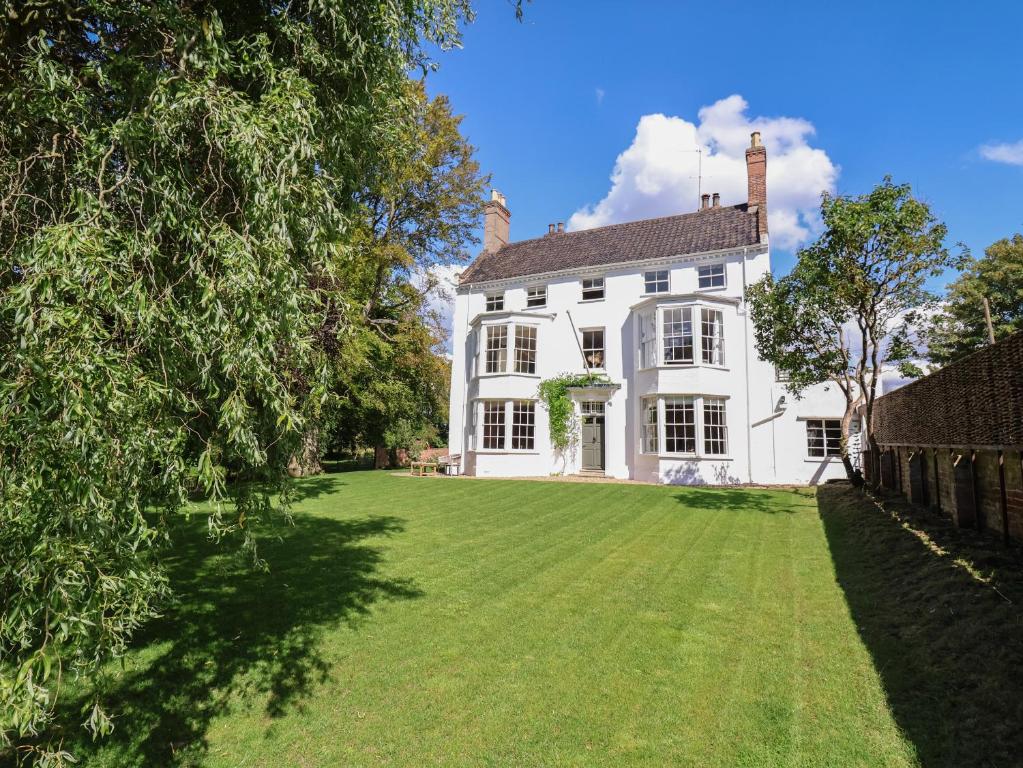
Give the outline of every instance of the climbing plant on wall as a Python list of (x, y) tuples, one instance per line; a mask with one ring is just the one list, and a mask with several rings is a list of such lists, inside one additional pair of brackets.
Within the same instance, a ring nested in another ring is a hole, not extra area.
[(564, 374), (542, 381), (538, 389), (538, 397), (548, 413), (550, 441), (556, 450), (563, 451), (574, 442), (576, 427), (575, 413), (567, 390), (577, 387), (589, 387), (610, 384), (608, 377), (597, 374), (588, 373), (584, 374)]

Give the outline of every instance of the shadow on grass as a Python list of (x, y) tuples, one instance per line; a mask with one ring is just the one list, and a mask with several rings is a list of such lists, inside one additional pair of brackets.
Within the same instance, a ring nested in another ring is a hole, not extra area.
[(155, 766), (194, 765), (204, 760), (208, 724), (230, 703), (258, 701), (270, 718), (301, 708), (304, 697), (329, 678), (337, 660), (325, 655), (320, 642), (324, 630), (342, 624), (357, 625), (376, 600), (417, 598), (423, 593), (407, 580), (390, 579), (380, 573), (382, 553), (364, 539), (402, 532), (402, 520), (390, 516), (343, 520), (296, 515), (295, 526), (281, 531), (281, 540), (262, 543), (260, 552), (270, 564), (270, 573), (258, 571), (228, 542), (218, 545), (208, 541), (203, 516), (177, 522), (169, 571), (177, 600), (163, 618), (149, 625), (134, 645), (144, 662), (129, 661), (102, 693), (102, 699), (116, 717), (113, 735), (94, 744), (86, 739), (77, 707), (70, 707), (59, 728), (69, 751), (86, 764)]
[(883, 509), (853, 489), (827, 486), (818, 490), (818, 504), (837, 575), (857, 628), (880, 676), (893, 714), (906, 736), (913, 742), (923, 766), (1019, 766), (1023, 760), (1023, 584), (1023, 558), (1018, 547), (1006, 548), (999, 541), (955, 528), (950, 520), (895, 500), (885, 501)]
[(710, 510), (758, 511), (770, 514), (791, 514), (813, 505), (813, 492), (805, 489), (774, 490), (768, 491), (727, 488), (709, 489), (687, 488), (673, 497), (687, 507)]

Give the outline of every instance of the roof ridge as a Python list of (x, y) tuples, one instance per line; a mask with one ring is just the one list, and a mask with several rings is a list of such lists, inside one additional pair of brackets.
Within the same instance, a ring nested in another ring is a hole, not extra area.
[(579, 235), (585, 233), (591, 233), (636, 224), (659, 222), (668, 220), (698, 215), (713, 211), (723, 211), (731, 209), (748, 211), (749, 203), (740, 203), (734, 205), (713, 207), (699, 210), (644, 219), (639, 219), (603, 225), (598, 227), (555, 233), (549, 233), (532, 238), (510, 242), (497, 251), (484, 253), (497, 253), (509, 246), (545, 240), (549, 237), (563, 237), (567, 235)]

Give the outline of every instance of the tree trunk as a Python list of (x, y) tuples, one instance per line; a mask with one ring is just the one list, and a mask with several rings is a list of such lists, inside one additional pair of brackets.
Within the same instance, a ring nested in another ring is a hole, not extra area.
[[(841, 449), (841, 459), (849, 481), (856, 487), (862, 486), (863, 482), (862, 472), (854, 466), (849, 450), (851, 425), (859, 399), (855, 400), (847, 396), (847, 405), (841, 421), (842, 438)], [(861, 449), (862, 447), (862, 436), (861, 438)]]
[(320, 474), (323, 470), (320, 460), (319, 445), (319, 432), (314, 428), (306, 432), (303, 437), (300, 453), (292, 456), (288, 466), (288, 474), (293, 477), (302, 477)]

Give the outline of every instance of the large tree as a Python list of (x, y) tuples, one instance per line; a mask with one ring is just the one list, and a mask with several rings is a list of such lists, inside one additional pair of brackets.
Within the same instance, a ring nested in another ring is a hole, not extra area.
[[(14, 744), (26, 756), (60, 757), (37, 738), (50, 717), (63, 679), (89, 673), (124, 650), (134, 631), (157, 612), (169, 586), (155, 554), (167, 542), (163, 518), (180, 507), (197, 483), (218, 505), (210, 526), (215, 535), (241, 530), (254, 554), (253, 528), (266, 516), (302, 433), (306, 401), (320, 397), (327, 383), (317, 332), (343, 333), (345, 276), (365, 207), (359, 202), (384, 155), (403, 145), (416, 105), (407, 88), (407, 72), (427, 66), (423, 41), (445, 47), (457, 41), (459, 22), (470, 13), (465, 0), (334, 0), (258, 3), (229, 0), (143, 2), (34, 0), (4, 4), (0, 38), (0, 421), (0, 751)], [(97, 702), (86, 723), (96, 734), (109, 730), (110, 722)]]
[(842, 421), (842, 460), (851, 481), (860, 481), (848, 451), (849, 431), (858, 407), (863, 405), (867, 439), (884, 366), (898, 364), (909, 374), (914, 351), (907, 331), (916, 312), (934, 300), (925, 282), (961, 261), (945, 247), (946, 227), (935, 219), (928, 206), (912, 196), (909, 186), (893, 184), (888, 178), (866, 195), (854, 197), (824, 195), (820, 209), (825, 231), (816, 242), (798, 252), (796, 265), (788, 275), (776, 280), (770, 275), (749, 287), (747, 294), (755, 330), (755, 343), (759, 355), (788, 377), (788, 390), (796, 396), (811, 385), (829, 381), (837, 385), (847, 402)]
[(987, 248), (983, 258), (968, 260), (960, 276), (950, 284), (940, 310), (931, 319), (925, 331), (928, 358), (937, 365), (945, 365), (990, 343), (985, 315), (984, 299), (988, 299), (995, 340), (1023, 330), (1023, 234), (1016, 234), (1009, 238), (1001, 239)]

